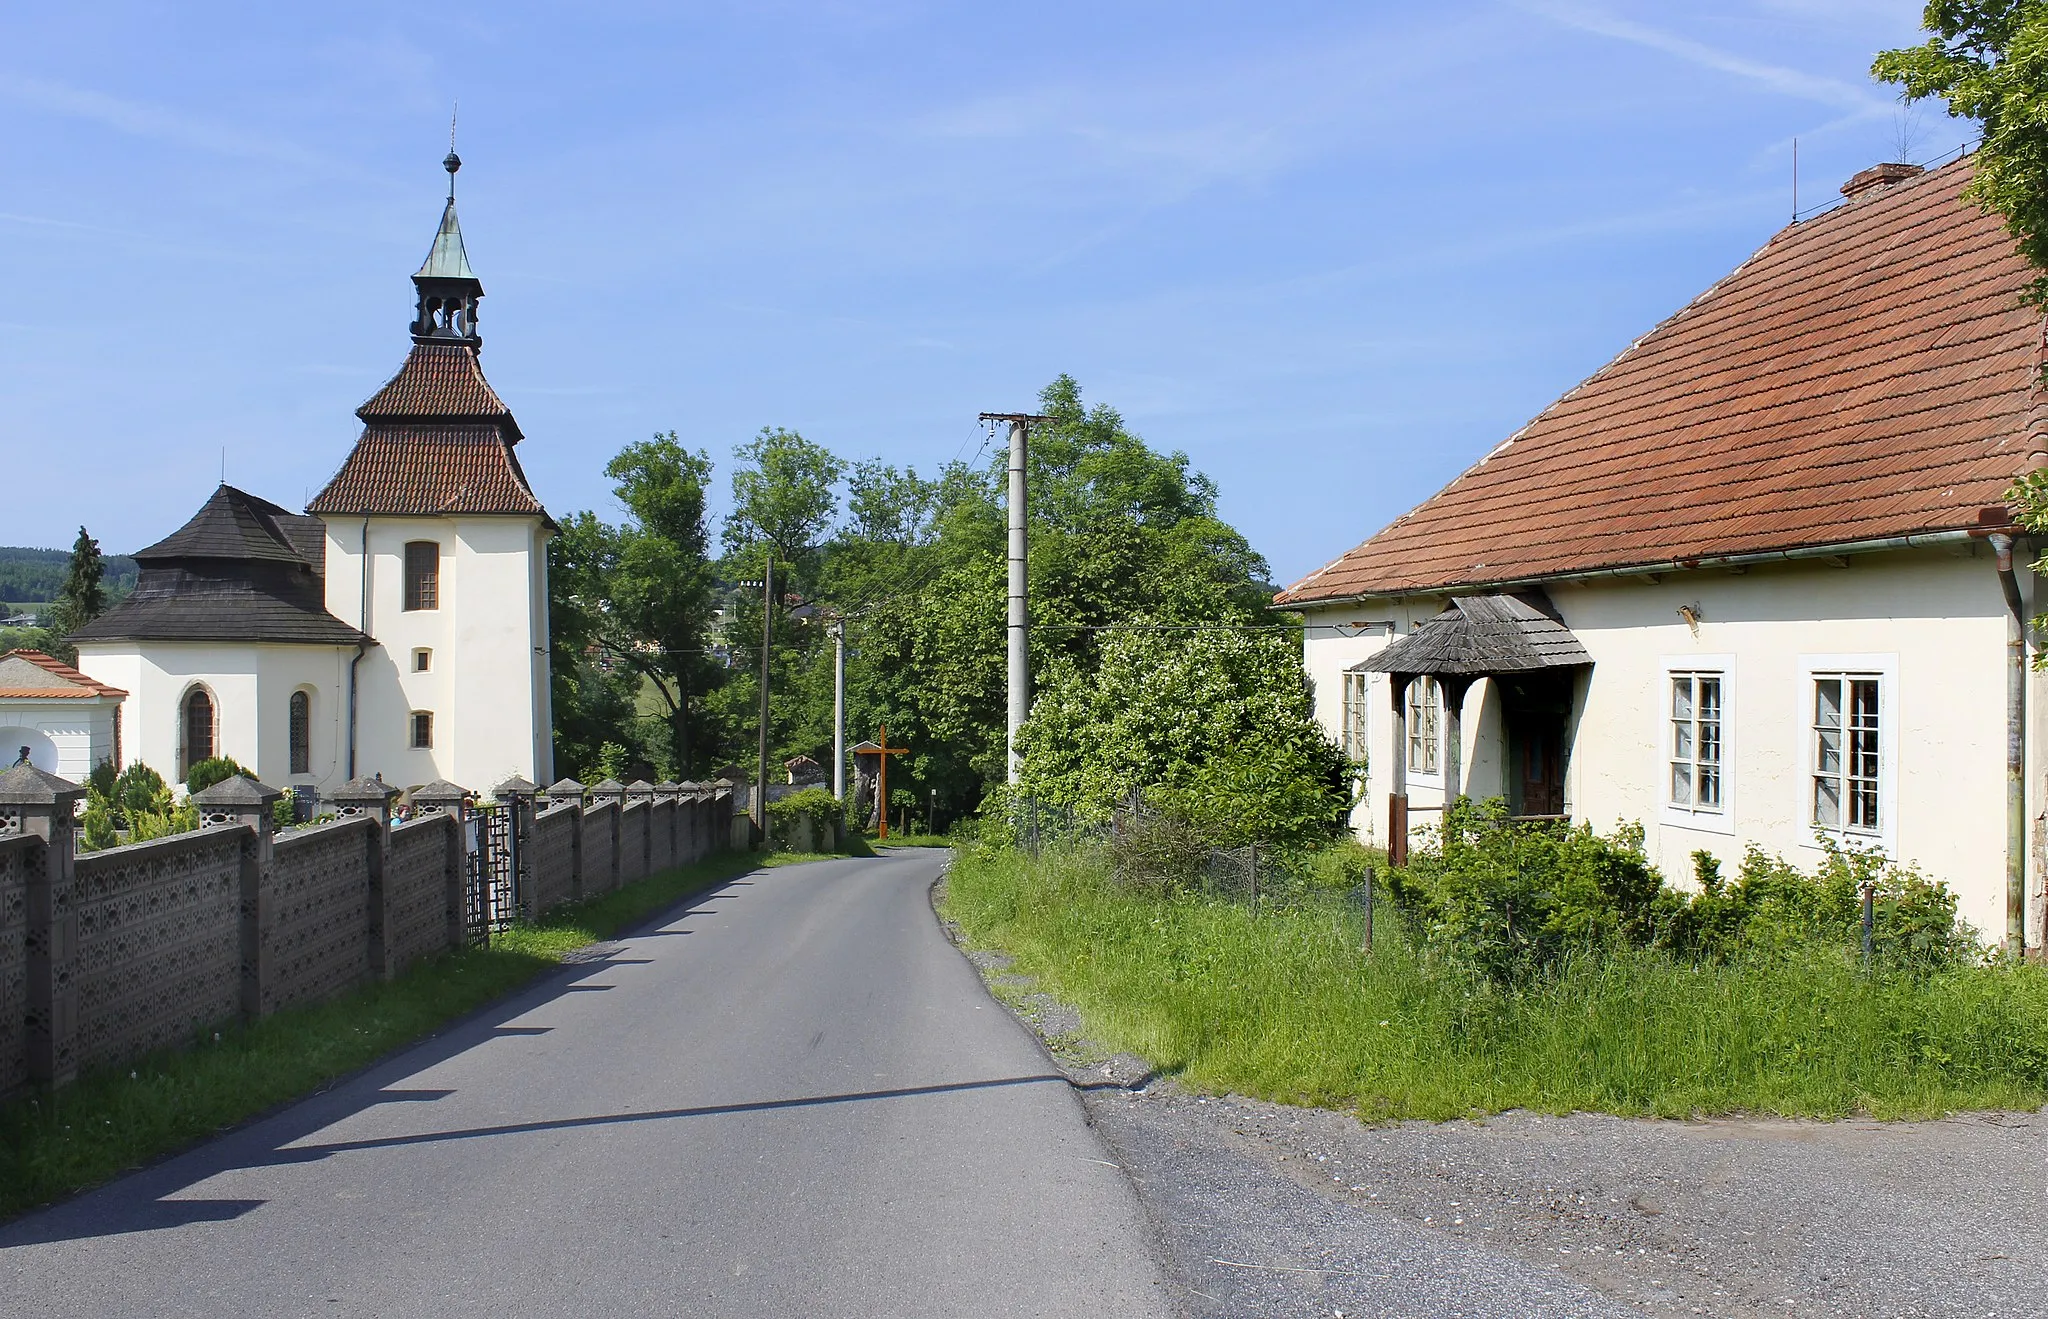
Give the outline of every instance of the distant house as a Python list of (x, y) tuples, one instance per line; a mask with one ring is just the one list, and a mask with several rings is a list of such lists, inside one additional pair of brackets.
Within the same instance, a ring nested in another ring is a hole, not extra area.
[(1652, 858), (1674, 879), (1690, 876), (1695, 849), (1732, 864), (1752, 842), (1811, 865), (1823, 837), (1913, 862), (1960, 894), (1962, 914), (1987, 936), (2041, 943), (2048, 699), (2027, 663), (2021, 622), (2041, 609), (2031, 543), (2013, 523), (2004, 495), (2017, 476), (2048, 464), (2043, 319), (2017, 300), (2030, 275), (2001, 224), (1958, 196), (1973, 168), (1965, 159), (1933, 171), (1882, 165), (1851, 180), (1843, 207), (1782, 230), (1739, 267), (1408, 514), (1278, 595), (1276, 604), (1308, 614), (1305, 652), (1323, 724), (1369, 766), (1357, 833), (1399, 848), (1455, 794), (1504, 798), (1517, 813), (1644, 826)]
[(100, 761), (121, 762), (119, 710), (128, 693), (95, 680), (40, 651), (12, 650), (0, 655), (0, 766), (12, 764), (25, 748), (31, 763), (43, 770), (81, 783)]
[(477, 310), (483, 291), (467, 259), (451, 191), (426, 261), (416, 273), (412, 346), (397, 374), (356, 411), (363, 431), (334, 476), (301, 515), (224, 484), (178, 532), (136, 554), (141, 573), (135, 591), (71, 636), (81, 670), (132, 693), (121, 713), (128, 752), (173, 778), (211, 755), (231, 756), (271, 785), (322, 792), (371, 773), (399, 787), (443, 779), (483, 790), (517, 775), (538, 783), (553, 778), (545, 547), (556, 528), (528, 483), (515, 452), (522, 430), (480, 370)]

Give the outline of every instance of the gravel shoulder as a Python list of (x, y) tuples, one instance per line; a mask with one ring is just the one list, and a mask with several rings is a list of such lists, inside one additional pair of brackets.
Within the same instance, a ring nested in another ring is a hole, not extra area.
[(2048, 1313), (2048, 1114), (1978, 1113), (1919, 1123), (1721, 1119), (1686, 1122), (1513, 1112), (1482, 1121), (1365, 1125), (1349, 1114), (1190, 1093), (1129, 1055), (1110, 1055), (1087, 1040), (1080, 1017), (1013, 972), (1001, 953), (968, 952), (994, 993), (1035, 1030), (1081, 1092), (1096, 1129), (1132, 1178), (1147, 1209), (1177, 1298), (1189, 1315), (1498, 1316), (2028, 1316)]

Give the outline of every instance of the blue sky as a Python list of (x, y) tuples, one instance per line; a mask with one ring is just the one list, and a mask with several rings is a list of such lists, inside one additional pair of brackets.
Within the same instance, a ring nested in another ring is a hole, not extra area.
[(672, 427), (720, 463), (761, 425), (786, 425), (845, 454), (931, 467), (983, 444), (975, 413), (1019, 409), (1062, 370), (1158, 447), (1183, 449), (1221, 484), (1223, 507), (1287, 582), (1340, 553), (1421, 499), (1763, 243), (1789, 216), (1795, 136), (1805, 205), (1878, 159), (1934, 157), (1970, 135), (1934, 105), (1909, 117), (1865, 72), (1875, 50), (1916, 40), (1919, 5), (1901, 0), (1742, 0), (1713, 6), (1524, 0), (1396, 6), (1329, 2), (940, 4), (903, 0), (245, 5), (8, 5), (0, 23), (0, 543), (66, 545), (82, 521), (113, 551), (146, 545), (190, 516), (225, 467), (230, 481), (296, 508), (332, 474), (357, 432), (352, 411), (403, 359), (414, 270), (437, 222), (450, 101), (460, 100), (461, 208), (471, 261), (486, 285), (484, 366), (526, 430), (521, 459), (550, 510), (612, 509), (602, 463), (623, 444)]

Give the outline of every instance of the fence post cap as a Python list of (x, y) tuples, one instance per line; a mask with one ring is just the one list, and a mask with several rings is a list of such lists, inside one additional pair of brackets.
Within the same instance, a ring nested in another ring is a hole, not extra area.
[(655, 793), (668, 796), (674, 796), (682, 790), (682, 785), (676, 782), (664, 779), (652, 785)]
[(627, 786), (613, 778), (608, 777), (590, 788), (593, 796), (622, 797), (627, 790)]
[(538, 791), (537, 785), (516, 773), (497, 785), (491, 790), (494, 797), (501, 798), (516, 796), (530, 796)]
[(638, 779), (625, 786), (625, 792), (636, 798), (652, 798), (655, 792), (655, 785), (642, 779)]
[(192, 802), (205, 813), (230, 812), (241, 810), (267, 810), (283, 796), (281, 791), (270, 787), (245, 774), (236, 774), (192, 795)]
[(551, 799), (580, 798), (585, 789), (584, 785), (571, 777), (564, 777), (548, 787), (547, 792)]
[(328, 799), (337, 804), (360, 805), (388, 803), (400, 795), (400, 789), (374, 776), (361, 776), (342, 785), (328, 794)]
[(413, 789), (409, 793), (410, 799), (415, 802), (433, 801), (438, 802), (459, 801), (471, 795), (466, 788), (441, 779), (436, 779)]
[(0, 805), (69, 805), (86, 796), (86, 787), (42, 770), (30, 764), (18, 764), (0, 774)]

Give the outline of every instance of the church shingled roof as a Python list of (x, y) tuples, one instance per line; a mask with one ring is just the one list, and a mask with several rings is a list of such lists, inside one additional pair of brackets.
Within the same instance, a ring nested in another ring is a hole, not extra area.
[(1968, 159), (1855, 196), (1846, 206), (1779, 231), (1750, 259), (1486, 455), (1439, 493), (1275, 598), (1280, 607), (1491, 585), (1971, 528), (2043, 446), (2048, 397), (2037, 391), (2042, 319), (2017, 296), (2031, 276), (2000, 221), (1959, 196), (1975, 164)]
[(222, 484), (195, 515), (169, 536), (134, 554), (138, 561), (197, 558), (247, 560), (263, 560), (317, 567), (317, 561), (308, 558), (295, 533), (302, 529), (288, 525), (293, 521), (312, 521), (242, 490)]
[(511, 413), (482, 374), (477, 348), (457, 343), (415, 343), (398, 372), (379, 391), (357, 409), (357, 416), (367, 423), (402, 420), (486, 420), (509, 430), (510, 441), (523, 438)]

